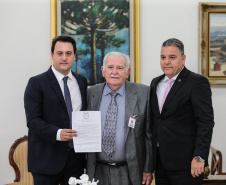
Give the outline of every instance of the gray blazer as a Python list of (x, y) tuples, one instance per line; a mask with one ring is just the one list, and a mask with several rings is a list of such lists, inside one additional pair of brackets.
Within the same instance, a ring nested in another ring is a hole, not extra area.
[[(145, 85), (139, 84), (134, 83), (126, 81), (125, 83), (126, 93), (126, 100), (125, 123), (125, 149), (129, 172), (131, 181), (135, 185), (141, 185), (143, 174), (143, 172), (153, 172), (153, 167), (152, 158), (153, 160), (152, 147), (151, 134), (149, 118), (149, 110), (148, 106), (149, 92), (149, 87)], [(87, 95), (88, 105), (88, 110), (99, 110), (102, 94), (105, 83), (104, 83), (93, 86), (88, 89)], [(96, 163), (96, 157), (95, 153), (88, 153), (87, 172), (90, 178), (93, 179), (95, 175)], [(128, 122), (130, 117), (135, 116), (133, 115), (137, 115), (136, 120), (135, 129), (128, 127)]]

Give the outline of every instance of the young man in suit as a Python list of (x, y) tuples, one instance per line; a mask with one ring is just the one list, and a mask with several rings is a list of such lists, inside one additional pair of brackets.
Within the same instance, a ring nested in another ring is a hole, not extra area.
[(76, 43), (73, 38), (65, 36), (58, 36), (52, 40), (51, 54), (53, 61), (53, 65), (45, 72), (39, 75), (30, 78), (25, 91), (24, 100), (27, 123), (29, 129), (28, 136), (28, 171), (32, 172), (34, 181), (34, 185), (68, 185), (68, 181), (71, 176), (75, 176), (78, 178), (84, 172), (85, 158), (85, 154), (74, 152), (72, 139), (77, 136), (76, 131), (71, 129), (71, 112), (74, 111), (86, 110), (86, 96), (87, 82), (86, 78), (78, 74), (74, 74), (71, 70), (76, 54)]
[(151, 86), (150, 97), (151, 120), (153, 135), (153, 142), (155, 174), (156, 184), (159, 185), (201, 185), (203, 176), (204, 166), (207, 163), (213, 128), (214, 124), (214, 120), (211, 96), (211, 90), (208, 80), (204, 77), (188, 70), (185, 66), (186, 55), (184, 53), (184, 47), (182, 42), (177, 39), (169, 39), (164, 42), (161, 49), (160, 64), (164, 74), (152, 80)]
[(99, 84), (91, 87), (88, 91), (88, 110), (92, 110), (101, 111), (102, 150), (100, 153), (88, 153), (88, 161), (87, 170), (90, 180), (94, 178), (99, 181), (98, 185), (139, 185), (143, 184), (150, 185), (152, 178), (151, 174), (152, 168), (152, 148), (148, 106), (149, 88), (145, 85), (133, 83), (126, 80), (130, 72), (130, 60), (127, 55), (117, 52), (110, 52), (105, 56), (102, 68), (101, 66), (103, 76), (106, 80), (106, 83)]

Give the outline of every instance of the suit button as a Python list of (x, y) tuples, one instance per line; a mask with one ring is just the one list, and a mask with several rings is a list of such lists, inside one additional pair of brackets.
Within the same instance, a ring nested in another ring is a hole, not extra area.
[(161, 119), (158, 120), (161, 121)]

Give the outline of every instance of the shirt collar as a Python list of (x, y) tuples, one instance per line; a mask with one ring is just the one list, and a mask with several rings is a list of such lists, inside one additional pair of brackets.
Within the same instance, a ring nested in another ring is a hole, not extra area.
[[(122, 86), (118, 89), (116, 91), (119, 95), (124, 96), (125, 92), (125, 81)], [(104, 96), (106, 96), (110, 93), (112, 92), (112, 91), (108, 85), (107, 82), (106, 84), (103, 91)]]
[[(51, 68), (53, 72), (56, 77), (58, 82), (60, 82), (65, 76), (56, 70), (52, 64), (52, 67)], [(72, 74), (71, 69), (68, 75), (66, 76), (70, 77), (68, 79), (72, 80)]]
[[(174, 82), (180, 73), (184, 68), (184, 66), (178, 74), (177, 74), (172, 78), (171, 78), (172, 80), (173, 78)], [(169, 78), (165, 75), (163, 79), (163, 81), (164, 83), (168, 81)]]

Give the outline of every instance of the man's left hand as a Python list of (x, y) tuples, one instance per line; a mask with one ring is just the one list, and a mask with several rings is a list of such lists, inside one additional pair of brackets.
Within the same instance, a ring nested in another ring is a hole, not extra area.
[(194, 177), (199, 177), (200, 174), (204, 172), (204, 162), (198, 162), (193, 158), (192, 162), (191, 163), (191, 175)]
[(152, 174), (147, 172), (143, 172), (143, 177), (142, 184), (149, 185), (151, 184), (152, 180)]

